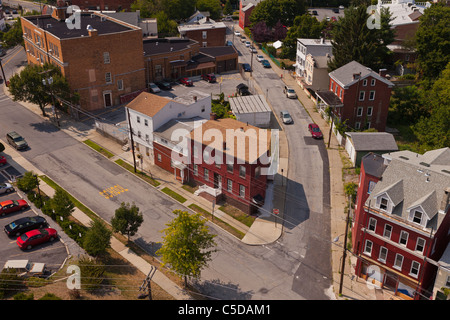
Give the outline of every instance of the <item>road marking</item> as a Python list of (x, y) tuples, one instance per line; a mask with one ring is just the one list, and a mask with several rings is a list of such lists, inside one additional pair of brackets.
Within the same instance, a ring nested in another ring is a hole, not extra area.
[(129, 190), (122, 187), (119, 185), (115, 185), (115, 186), (105, 189), (98, 193), (107, 199), (113, 198), (113, 197), (118, 195), (121, 193), (128, 191)]
[(23, 48), (24, 47), (19, 47), (21, 48), (10, 57), (9, 58), (6, 62), (3, 63), (3, 67), (4, 66), (9, 63), (11, 59), (17, 55)]

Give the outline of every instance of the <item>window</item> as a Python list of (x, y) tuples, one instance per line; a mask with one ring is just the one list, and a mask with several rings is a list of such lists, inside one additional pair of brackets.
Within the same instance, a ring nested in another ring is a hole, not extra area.
[(361, 126), (361, 123), (359, 122), (355, 122), (355, 129), (359, 130)]
[(373, 181), (369, 181), (368, 190), (368, 194), (370, 194), (375, 186), (376, 184), (377, 183)]
[(202, 39), (207, 39), (207, 31), (202, 31)]
[(162, 77), (162, 69), (161, 65), (155, 65), (154, 67), (155, 77)]
[(241, 165), (239, 168), (239, 175), (240, 177), (245, 178), (246, 173), (246, 169), (245, 166)]
[(103, 55), (104, 64), (109, 64), (110, 62), (110, 57), (109, 52), (104, 52)]
[(369, 96), (369, 100), (372, 101), (375, 99), (375, 91), (370, 91)]
[(411, 276), (416, 277), (418, 276), (420, 268), (420, 263), (416, 262), (418, 261), (413, 261), (411, 265), (410, 274)]
[(227, 162), (227, 171), (231, 173), (233, 172), (233, 164), (228, 164)]
[(399, 239), (399, 243), (406, 246), (407, 244), (407, 243), (409, 236), (408, 232), (404, 231), (401, 231)]
[(239, 185), (239, 196), (243, 198), (245, 197), (245, 186), (241, 185)]
[(158, 162), (161, 162), (162, 161), (162, 157), (161, 154), (157, 154), (157, 158)]
[(367, 108), (367, 116), (372, 116), (373, 112), (373, 107), (371, 106)]
[(144, 125), (147, 126), (148, 126), (148, 119), (144, 119)]
[(422, 212), (418, 211), (415, 211), (413, 217), (413, 222), (420, 224), (421, 224), (422, 220)]
[(138, 137), (141, 138), (141, 131), (138, 131)]
[(364, 79), (363, 82), (362, 86), (363, 84), (363, 86), (367, 86), (367, 81), (368, 83), (367, 79)]
[(384, 229), (383, 236), (389, 239), (391, 238), (392, 230), (392, 226), (391, 226), (387, 224), (386, 224)]
[(198, 166), (199, 165), (195, 164), (193, 166), (193, 174), (196, 176), (198, 176)]
[(108, 71), (105, 75), (105, 82), (108, 84), (112, 83), (112, 79), (110, 71), (109, 73)]
[(358, 107), (357, 112), (357, 116), (362, 116), (363, 112), (363, 107)]
[(232, 193), (233, 185), (233, 181), (229, 179), (227, 181), (227, 191), (231, 193)]
[(202, 47), (207, 47), (207, 42), (202, 42)]
[(118, 89), (119, 91), (123, 90), (123, 80), (122, 79), (117, 81)]
[(384, 247), (380, 247), (380, 251), (378, 260), (384, 263), (386, 262), (386, 260), (388, 252), (387, 248)]
[(342, 99), (343, 94), (343, 90), (341, 89), (339, 98)]
[(446, 287), (450, 288), (450, 276), (447, 276), (447, 280), (445, 285)]
[(372, 79), (371, 82), (371, 86), (375, 86), (376, 83), (376, 79)]
[(193, 147), (193, 156), (196, 158), (198, 158), (198, 148), (195, 144)]
[(140, 116), (137, 116), (137, 123), (140, 123)]
[(205, 168), (204, 171), (204, 180), (209, 180), (209, 170)]
[(364, 253), (368, 255), (371, 255), (373, 243), (369, 240), (366, 240), (365, 246), (364, 249)]
[(425, 243), (426, 243), (424, 239), (422, 238), (417, 238), (416, 246), (415, 250), (420, 252), (423, 253), (425, 247)]
[(364, 101), (365, 97), (365, 91), (360, 91), (359, 96), (359, 101)]
[(374, 231), (375, 232), (377, 221), (376, 219), (372, 218), (370, 218), (369, 221), (368, 229), (371, 231)]
[(396, 254), (394, 265), (393, 267), (399, 270), (401, 270), (403, 262), (404, 257), (402, 255), (398, 254)]
[(388, 200), (385, 198), (381, 198), (380, 203), (380, 209), (385, 210), (387, 210)]
[(145, 139), (148, 143), (149, 141), (149, 135), (147, 134), (145, 134)]
[(371, 125), (371, 122), (366, 122), (365, 125), (365, 130), (370, 129)]

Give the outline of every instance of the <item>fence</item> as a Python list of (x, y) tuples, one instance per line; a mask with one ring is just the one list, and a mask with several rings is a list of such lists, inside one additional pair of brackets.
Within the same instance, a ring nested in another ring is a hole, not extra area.
[(127, 143), (128, 141), (128, 128), (125, 124), (119, 123), (115, 125), (99, 121), (97, 118), (95, 121), (95, 125), (96, 131), (107, 137), (108, 137), (123, 145)]
[(261, 50), (268, 55), (271, 59), (277, 66), (281, 68), (281, 64), (276, 57), (275, 57), (271, 54), (262, 46), (261, 45)]

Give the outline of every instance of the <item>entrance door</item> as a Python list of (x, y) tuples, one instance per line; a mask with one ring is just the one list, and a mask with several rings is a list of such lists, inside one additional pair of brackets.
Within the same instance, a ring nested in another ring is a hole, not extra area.
[(398, 276), (394, 273), (387, 271), (386, 272), (384, 284), (385, 287), (394, 291), (396, 290), (398, 281)]
[(221, 189), (222, 187), (222, 179), (221, 175), (220, 175), (216, 173), (214, 173), (214, 188), (216, 188)]
[(112, 96), (111, 92), (105, 92), (103, 93), (104, 99), (104, 106), (107, 107), (111, 107), (112, 105)]

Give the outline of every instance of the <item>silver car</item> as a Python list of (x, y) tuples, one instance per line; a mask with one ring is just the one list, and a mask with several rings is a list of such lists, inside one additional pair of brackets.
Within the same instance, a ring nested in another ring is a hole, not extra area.
[(13, 192), (14, 191), (14, 187), (11, 184), (7, 183), (0, 183), (0, 194)]
[(289, 124), (293, 123), (293, 120), (291, 116), (288, 111), (281, 111), (280, 114), (280, 116), (284, 124)]

